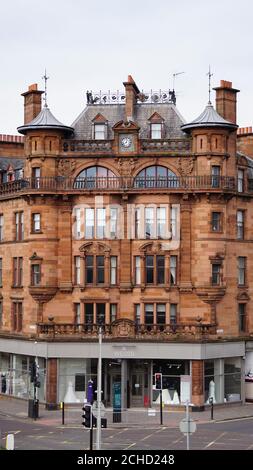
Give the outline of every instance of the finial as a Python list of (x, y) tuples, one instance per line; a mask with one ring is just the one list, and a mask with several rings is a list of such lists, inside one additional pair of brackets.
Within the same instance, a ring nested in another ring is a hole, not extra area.
[(45, 68), (45, 73), (43, 77), (41, 78), (44, 80), (45, 84), (45, 90), (43, 99), (45, 103), (44, 106), (44, 107), (48, 107), (47, 102), (47, 81), (49, 78), (46, 73), (46, 69)]
[(209, 70), (207, 74), (207, 75), (209, 78), (209, 98), (208, 105), (209, 105), (213, 104), (211, 102), (210, 95), (211, 97), (211, 78), (213, 75), (213, 73), (211, 73), (210, 64), (209, 66)]

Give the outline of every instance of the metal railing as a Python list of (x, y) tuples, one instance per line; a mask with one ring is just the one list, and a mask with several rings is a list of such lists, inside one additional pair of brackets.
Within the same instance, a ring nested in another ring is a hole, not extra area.
[[(232, 177), (216, 177), (206, 175), (202, 176), (170, 177), (135, 177), (127, 176), (74, 178), (61, 176), (55, 177), (27, 178), (0, 184), (0, 196), (7, 196), (22, 192), (62, 192), (78, 192), (99, 190), (116, 191), (125, 190), (138, 191), (149, 189), (161, 189), (175, 192), (180, 191), (200, 190), (217, 191), (238, 191), (236, 178)], [(248, 180), (243, 193), (253, 193), (253, 180)]]

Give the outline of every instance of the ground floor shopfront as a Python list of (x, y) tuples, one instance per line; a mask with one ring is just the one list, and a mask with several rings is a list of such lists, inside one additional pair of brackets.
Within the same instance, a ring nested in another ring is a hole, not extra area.
[[(179, 406), (188, 401), (198, 407), (202, 407), (209, 402), (210, 397), (217, 403), (239, 402), (245, 399), (244, 385), (245, 367), (245, 342), (204, 343), (152, 343), (138, 343), (104, 342), (102, 348), (102, 381), (103, 399), (105, 406), (113, 406), (115, 386), (120, 390), (122, 408), (153, 406), (159, 403), (159, 393), (155, 388), (154, 376), (157, 372), (162, 373), (162, 398), (165, 405)], [(35, 358), (39, 365), (40, 385), (38, 396), (41, 401), (53, 408), (62, 401), (69, 403), (81, 403), (89, 398), (88, 390), (96, 400), (98, 346), (96, 342), (55, 343), (9, 340), (0, 340), (1, 347), (0, 358), (0, 393), (27, 399), (33, 395), (33, 385), (30, 380), (29, 366)]]

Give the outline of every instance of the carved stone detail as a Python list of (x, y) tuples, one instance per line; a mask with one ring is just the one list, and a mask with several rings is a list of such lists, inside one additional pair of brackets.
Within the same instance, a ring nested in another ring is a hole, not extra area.
[(112, 336), (115, 337), (134, 337), (135, 333), (135, 324), (132, 320), (126, 319), (120, 319), (113, 322), (112, 327)]
[(53, 287), (45, 286), (46, 287), (41, 286), (35, 287), (37, 286), (33, 286), (29, 287), (29, 292), (30, 294), (37, 303), (46, 303), (50, 301), (55, 295), (57, 291), (57, 287)]
[(178, 161), (178, 166), (177, 164), (178, 172), (179, 172), (181, 176), (186, 176), (191, 174), (194, 166), (194, 160), (192, 157), (182, 158), (180, 157)]
[(75, 170), (76, 164), (76, 162), (73, 158), (72, 160), (66, 159), (60, 159), (58, 163), (58, 174), (61, 176), (71, 176)]
[(99, 242), (86, 242), (88, 243), (84, 243), (79, 249), (79, 251), (85, 254), (94, 254), (101, 253), (103, 254), (110, 253), (111, 249), (109, 245)]
[(119, 158), (118, 161), (118, 169), (121, 176), (132, 176), (133, 173), (135, 168), (136, 162), (137, 161), (133, 158), (127, 159), (129, 158)]

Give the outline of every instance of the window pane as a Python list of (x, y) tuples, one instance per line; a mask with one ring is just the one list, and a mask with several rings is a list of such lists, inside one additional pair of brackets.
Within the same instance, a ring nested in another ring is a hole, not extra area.
[(157, 283), (160, 284), (164, 284), (165, 280), (165, 257), (163, 256), (157, 256)]
[(97, 314), (97, 323), (100, 324), (104, 324), (105, 322), (105, 304), (96, 304)]
[(105, 125), (103, 124), (95, 124), (94, 127), (95, 135), (95, 139), (101, 140), (105, 139)]
[(177, 321), (177, 304), (170, 304), (170, 323), (176, 323)]
[(85, 238), (94, 238), (94, 209), (86, 209), (85, 212)]
[(102, 209), (97, 209), (97, 224), (96, 237), (99, 238), (105, 238), (105, 230), (106, 216), (106, 212), (105, 208), (100, 208)]
[(154, 322), (154, 308), (153, 304), (145, 304), (145, 324), (153, 324)]
[(97, 284), (104, 283), (104, 256), (98, 256), (96, 257), (97, 267)]
[(138, 324), (140, 324), (140, 304), (135, 304), (135, 322)]
[(110, 321), (111, 323), (115, 321), (116, 320), (117, 308), (117, 304), (110, 304)]
[(145, 208), (145, 238), (153, 238), (155, 237), (154, 228), (154, 209), (152, 208)]
[(110, 208), (110, 237), (112, 238), (116, 238), (117, 234), (117, 208)]
[(158, 238), (165, 238), (166, 234), (166, 208), (157, 208), (157, 234)]
[(152, 256), (146, 256), (146, 283), (148, 284), (152, 284), (154, 281), (154, 257)]
[(164, 304), (157, 304), (157, 324), (165, 324), (166, 322), (166, 305)]
[(177, 281), (177, 257), (175, 256), (171, 256), (170, 259), (170, 281), (171, 285), (176, 285)]
[(117, 282), (117, 258), (118, 257), (112, 256), (110, 260), (111, 262), (111, 267), (110, 280), (112, 285), (115, 285)]
[(93, 305), (92, 303), (88, 303), (86, 304), (85, 305), (85, 323), (94, 323), (93, 316)]

